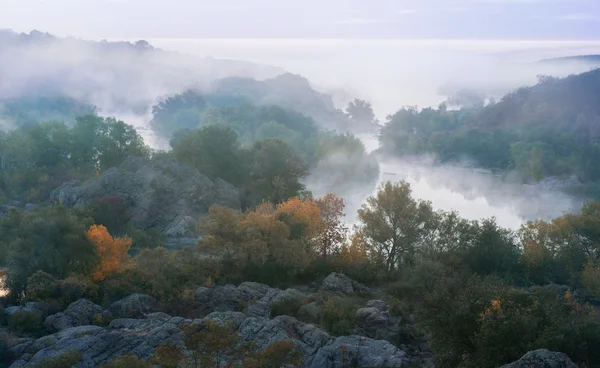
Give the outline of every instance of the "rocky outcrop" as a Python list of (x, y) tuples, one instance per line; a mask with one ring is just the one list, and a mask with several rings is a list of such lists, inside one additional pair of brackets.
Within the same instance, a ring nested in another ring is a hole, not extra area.
[(109, 310), (115, 317), (128, 318), (142, 318), (151, 313), (158, 312), (158, 302), (151, 296), (140, 294), (132, 294), (127, 297), (112, 303)]
[(369, 293), (373, 291), (364, 285), (357, 282), (351, 279), (345, 275), (337, 273), (332, 273), (323, 280), (320, 289), (324, 291), (336, 292), (340, 292), (346, 294), (351, 294), (359, 292), (364, 292)]
[(45, 326), (51, 331), (58, 331), (74, 327), (89, 325), (102, 321), (107, 321), (111, 318), (111, 314), (102, 307), (85, 299), (82, 299), (69, 305), (65, 311), (63, 312), (48, 316), (45, 321)]
[(251, 317), (239, 312), (214, 312), (200, 320), (190, 320), (159, 313), (149, 314), (145, 319), (114, 319), (107, 328), (95, 326), (86, 326), (72, 327), (23, 345), (19, 359), (12, 364), (10, 368), (34, 367), (45, 359), (59, 355), (66, 351), (77, 351), (82, 354), (81, 367), (86, 368), (96, 367), (127, 353), (132, 353), (144, 359), (150, 357), (157, 346), (167, 342), (184, 348), (182, 328), (193, 324), (201, 327), (208, 321), (214, 321), (221, 324), (230, 324), (236, 328), (242, 342), (253, 342), (259, 350), (279, 341), (290, 340), (304, 352), (305, 367), (311, 368), (348, 366), (348, 362), (356, 362), (361, 366), (375, 367), (379, 366), (394, 367), (408, 367), (412, 361), (404, 352), (387, 342), (358, 336), (350, 336), (334, 338), (313, 325), (303, 323), (290, 316), (281, 316), (271, 319)]
[(330, 341), (327, 345), (317, 351), (315, 355), (307, 366), (311, 368), (330, 367), (408, 367), (412, 362), (406, 353), (386, 341), (376, 340), (354, 335), (339, 337)]
[(46, 304), (34, 302), (29, 302), (22, 306), (11, 306), (4, 309), (4, 316), (6, 324), (10, 324), (10, 322), (16, 315), (25, 313), (33, 317), (37, 321), (41, 323), (48, 315), (50, 307)]
[(547, 368), (577, 368), (576, 364), (572, 362), (568, 356), (559, 352), (554, 352), (544, 349), (538, 349), (540, 350), (531, 351), (525, 354), (522, 358), (515, 362), (503, 366), (502, 368), (536, 368), (540, 367)]
[(191, 224), (206, 213), (211, 205), (219, 205), (240, 210), (240, 194), (231, 184), (219, 179), (212, 181), (192, 167), (178, 163), (175, 159), (162, 159), (150, 161), (134, 157), (130, 157), (117, 168), (111, 168), (96, 178), (84, 183), (73, 181), (66, 182), (51, 192), (49, 201), (61, 203), (68, 207), (82, 207), (105, 197), (118, 197), (126, 204), (128, 213), (136, 224), (143, 229), (156, 229), (170, 236), (179, 236), (187, 233)]

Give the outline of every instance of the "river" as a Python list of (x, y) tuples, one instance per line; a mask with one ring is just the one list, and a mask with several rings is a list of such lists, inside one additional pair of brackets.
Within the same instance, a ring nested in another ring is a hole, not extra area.
[[(538, 185), (525, 185), (509, 182), (501, 177), (490, 172), (458, 164), (437, 164), (429, 157), (394, 158), (382, 156), (378, 156), (380, 172), (377, 183), (368, 188), (362, 188), (353, 193), (343, 194), (347, 202), (347, 217), (349, 223), (356, 223), (356, 212), (368, 196), (375, 194), (380, 185), (388, 181), (396, 182), (403, 180), (409, 182), (415, 198), (431, 201), (434, 208), (444, 210), (456, 210), (464, 217), (472, 220), (495, 217), (499, 225), (516, 230), (527, 220), (543, 219), (548, 220), (576, 210), (581, 207), (581, 202), (558, 190), (548, 189)], [(373, 135), (359, 135), (368, 152), (373, 152), (380, 146), (377, 137)]]

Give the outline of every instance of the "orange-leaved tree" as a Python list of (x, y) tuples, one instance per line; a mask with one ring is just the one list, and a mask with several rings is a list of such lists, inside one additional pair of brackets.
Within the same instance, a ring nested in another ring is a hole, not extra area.
[(105, 226), (101, 225), (92, 225), (87, 232), (87, 236), (96, 246), (99, 259), (99, 262), (91, 277), (96, 281), (100, 281), (104, 279), (109, 275), (117, 273), (129, 266), (130, 257), (129, 259), (128, 251), (132, 245), (132, 241), (129, 237), (113, 238), (109, 233)]
[(339, 197), (331, 193), (317, 200), (316, 204), (320, 211), (321, 219), (317, 236), (315, 240), (316, 247), (323, 258), (332, 253), (335, 247), (340, 245), (344, 240), (347, 229), (343, 220), (345, 204), (344, 199)]
[(278, 205), (276, 209), (276, 215), (290, 226), (290, 229), (293, 237), (303, 239), (312, 240), (317, 234), (319, 230), (321, 218), (320, 210), (315, 202), (309, 199), (301, 199), (298, 197), (294, 197)]

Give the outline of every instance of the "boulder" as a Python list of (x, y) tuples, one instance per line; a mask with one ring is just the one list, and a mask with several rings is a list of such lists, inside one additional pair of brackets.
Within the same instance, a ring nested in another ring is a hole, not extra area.
[(158, 302), (152, 296), (141, 294), (132, 294), (132, 295), (112, 303), (109, 309), (113, 316), (124, 318), (142, 318), (151, 313), (158, 311)]
[(50, 330), (54, 330), (59, 331), (68, 328), (80, 326), (91, 325), (98, 321), (107, 321), (110, 317), (110, 313), (100, 306), (91, 302), (86, 299), (81, 299), (69, 305), (64, 312), (55, 314), (47, 317), (45, 321), (45, 326)]
[(318, 323), (319, 321), (322, 310), (321, 306), (316, 302), (312, 302), (307, 304), (302, 305), (298, 311), (297, 315), (300, 320), (312, 323)]
[(96, 326), (82, 326), (63, 329), (57, 333), (32, 341), (23, 342), (16, 351), (17, 359), (9, 368), (35, 367), (43, 360), (57, 356), (69, 350), (80, 352), (82, 356), (79, 366), (86, 368), (97, 367), (127, 353), (131, 353), (143, 359), (149, 358), (157, 347), (167, 342), (184, 349), (184, 336), (182, 328), (191, 325), (202, 325), (209, 321), (215, 321), (221, 324), (230, 324), (235, 327), (243, 342), (254, 342), (259, 350), (279, 341), (290, 340), (304, 352), (305, 366), (311, 368), (330, 367), (339, 368), (348, 366), (348, 362), (356, 362), (361, 366), (378, 366), (401, 367), (407, 366), (411, 361), (404, 352), (385, 341), (379, 341), (357, 336), (350, 336), (334, 338), (313, 325), (303, 323), (292, 317), (282, 316), (271, 319), (249, 317), (242, 312), (213, 312), (203, 319), (191, 320), (180, 317), (172, 317), (163, 313), (151, 313), (142, 319), (122, 318), (113, 320), (107, 328)]
[(352, 335), (354, 336), (347, 336), (339, 337), (331, 341), (317, 352), (311, 361), (305, 366), (310, 368), (331, 367), (345, 367), (349, 366), (366, 367), (407, 367), (412, 363), (412, 359), (403, 351), (386, 341), (380, 340), (374, 340), (360, 336)]
[(142, 229), (154, 229), (170, 236), (182, 236), (189, 233), (190, 225), (200, 217), (206, 215), (211, 205), (220, 205), (238, 210), (241, 208), (240, 193), (230, 184), (220, 179), (212, 181), (192, 167), (180, 164), (176, 159), (159, 159), (151, 161), (130, 156), (117, 168), (111, 168), (89, 182), (70, 181), (62, 184), (51, 192), (48, 202), (61, 203), (67, 207), (82, 207), (104, 197), (120, 197), (127, 206), (127, 211), (134, 223)]
[(272, 290), (271, 294), (266, 295), (265, 298), (270, 304), (272, 306), (276, 304), (281, 304), (294, 301), (299, 300), (306, 298), (305, 294), (296, 289), (291, 289), (291, 288), (283, 291), (276, 289)]
[(346, 294), (352, 294), (358, 292), (365, 292), (370, 293), (371, 291), (368, 287), (355, 281), (351, 279), (345, 275), (337, 273), (332, 273), (323, 280), (320, 289), (324, 291), (336, 292), (340, 292)]
[(50, 307), (43, 303), (33, 302), (29, 302), (22, 306), (13, 306), (5, 308), (4, 313), (5, 321), (8, 325), (12, 319), (18, 313), (26, 313), (30, 315), (34, 316), (35, 319), (41, 323), (47, 317)]
[(527, 352), (524, 356), (517, 361), (503, 366), (502, 368), (536, 368), (540, 367), (547, 368), (577, 368), (577, 365), (571, 361), (567, 355), (559, 352), (554, 352), (544, 349), (541, 349), (533, 351)]

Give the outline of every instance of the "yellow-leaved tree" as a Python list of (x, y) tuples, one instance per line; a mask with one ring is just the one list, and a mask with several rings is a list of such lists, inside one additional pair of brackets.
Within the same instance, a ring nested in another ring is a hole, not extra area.
[(132, 244), (132, 240), (128, 237), (121, 237), (113, 238), (109, 233), (105, 226), (101, 225), (92, 225), (87, 232), (87, 236), (96, 247), (99, 260), (98, 264), (92, 275), (93, 281), (99, 281), (103, 280), (108, 276), (119, 272), (129, 266), (130, 260), (128, 252)]

